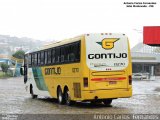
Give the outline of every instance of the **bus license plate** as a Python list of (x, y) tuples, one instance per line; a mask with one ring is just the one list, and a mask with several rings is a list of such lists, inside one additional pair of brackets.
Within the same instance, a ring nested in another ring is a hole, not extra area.
[(117, 84), (117, 81), (109, 81), (109, 83), (110, 85)]

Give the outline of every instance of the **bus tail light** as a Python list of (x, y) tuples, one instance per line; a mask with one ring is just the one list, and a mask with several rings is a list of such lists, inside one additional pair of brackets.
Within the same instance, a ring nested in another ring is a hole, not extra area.
[(130, 74), (128, 77), (129, 81), (129, 85), (132, 85), (132, 76)]
[(83, 78), (83, 83), (84, 87), (88, 87), (88, 78), (86, 77)]

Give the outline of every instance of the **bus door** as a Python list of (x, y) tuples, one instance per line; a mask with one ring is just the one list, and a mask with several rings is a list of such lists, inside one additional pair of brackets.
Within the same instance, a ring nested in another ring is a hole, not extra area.
[(27, 75), (28, 65), (27, 67), (28, 63), (28, 57), (29, 56), (25, 55), (24, 64), (24, 83), (28, 82), (27, 81)]

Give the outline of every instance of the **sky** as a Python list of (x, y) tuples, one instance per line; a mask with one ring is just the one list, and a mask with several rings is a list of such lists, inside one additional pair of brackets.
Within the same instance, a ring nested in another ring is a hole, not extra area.
[[(143, 36), (142, 38), (143, 26), (160, 26), (160, 16), (158, 11), (160, 11), (160, 4), (159, 0), (0, 0), (0, 35), (7, 35), (21, 37), (27, 37), (35, 39), (44, 40), (55, 40), (57, 41), (87, 33), (123, 33), (127, 35), (130, 41), (131, 48), (139, 42), (142, 42)], [(153, 8), (128, 8), (122, 3), (127, 2), (158, 2)]]

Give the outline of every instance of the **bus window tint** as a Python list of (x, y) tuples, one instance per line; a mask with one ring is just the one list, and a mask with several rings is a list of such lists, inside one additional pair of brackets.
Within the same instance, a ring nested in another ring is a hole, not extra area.
[(51, 56), (52, 54), (51, 53), (51, 49), (49, 49), (48, 52), (48, 56), (47, 56), (48, 58), (48, 62), (46, 63), (51, 64), (51, 58), (52, 60)]
[(40, 59), (41, 61), (41, 56), (39, 55), (41, 55), (39, 51), (38, 53), (38, 64), (39, 66), (41, 62)]
[(77, 42), (75, 45), (75, 52), (74, 50), (75, 54), (75, 61), (80, 61), (80, 42)]
[(41, 55), (40, 60), (41, 58), (40, 62), (41, 60), (41, 65), (45, 64), (44, 63), (44, 51), (41, 51)]
[(73, 53), (75, 53), (74, 49), (75, 51), (75, 47), (74, 44), (71, 44), (69, 48), (69, 61), (72, 62), (75, 60), (75, 54)]
[(28, 59), (28, 63), (30, 67), (31, 65), (31, 54), (29, 54)]
[(71, 43), (61, 46), (56, 47), (51, 49), (52, 48), (42, 51), (40, 51), (36, 53), (29, 54), (27, 60), (28, 58), (28, 62), (29, 66), (41, 66), (53, 64), (65, 64), (69, 63), (80, 62), (80, 41), (72, 43)]
[(37, 61), (37, 53), (35, 53), (34, 65), (36, 66), (38, 62)]
[(47, 64), (48, 54), (46, 50), (45, 53), (45, 64)]
[(24, 65), (26, 66), (28, 63), (28, 55), (25, 55), (24, 58)]
[(31, 58), (32, 66), (34, 65), (34, 58), (35, 60), (34, 55), (33, 53), (32, 55), (32, 60)]
[(66, 44), (64, 49), (65, 49), (64, 61), (67, 63), (69, 60), (69, 56), (68, 55), (69, 53), (68, 49), (69, 51), (69, 46), (67, 45)]
[(55, 59), (56, 59), (56, 63), (59, 63), (60, 61), (60, 47), (58, 47), (54, 50), (56, 50), (56, 54)]
[(54, 65), (55, 61), (55, 49), (52, 49), (52, 62)]
[(61, 63), (65, 62), (64, 61), (65, 49), (64, 45), (62, 48), (61, 46)]

